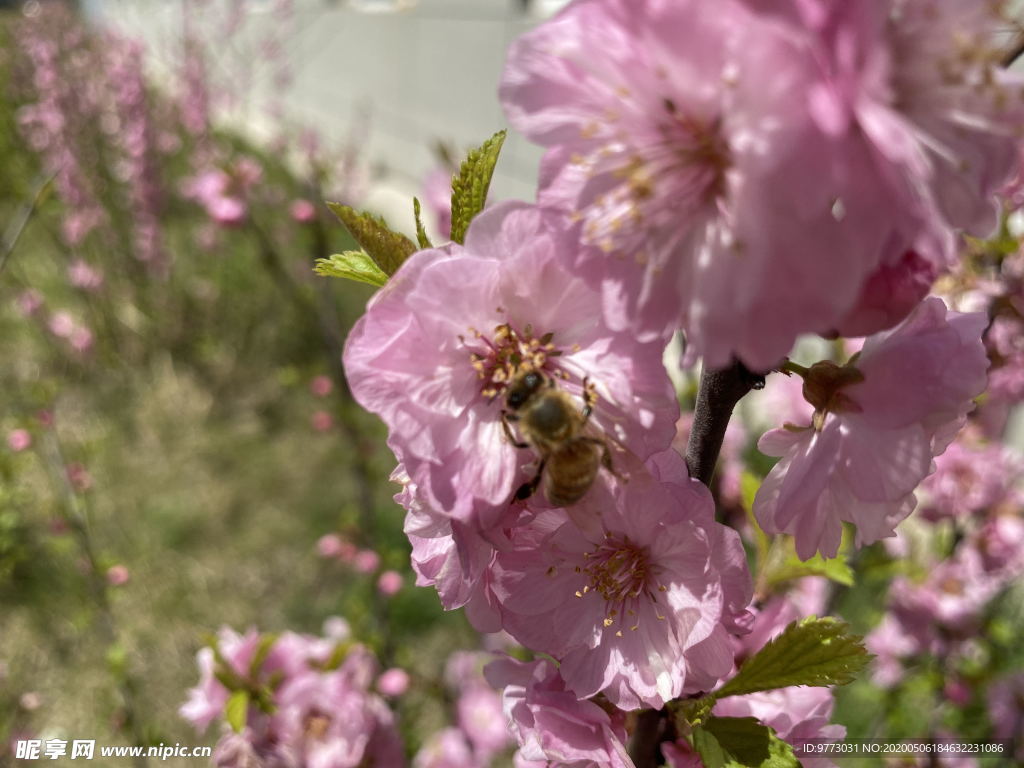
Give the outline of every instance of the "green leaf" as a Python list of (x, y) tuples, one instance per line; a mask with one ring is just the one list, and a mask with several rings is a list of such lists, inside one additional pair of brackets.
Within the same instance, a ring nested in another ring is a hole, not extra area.
[(807, 561), (801, 561), (794, 552), (788, 554), (783, 561), (776, 566), (766, 575), (765, 582), (770, 588), (784, 582), (808, 576), (822, 576), (845, 586), (852, 586), (854, 582), (854, 573), (847, 563), (845, 557), (841, 554), (835, 558), (825, 559), (819, 553)]
[(695, 728), (693, 732), (693, 745), (707, 768), (736, 768), (743, 766), (750, 768), (797, 768), (801, 765), (794, 754), (791, 746), (779, 738), (772, 729), (752, 717), (711, 717), (705, 725)]
[(249, 666), (249, 677), (255, 681), (262, 666), (279, 636), (275, 633), (269, 633), (261, 636), (260, 640)]
[(379, 287), (385, 286), (389, 276), (379, 268), (369, 255), (361, 251), (347, 251), (340, 254), (335, 254), (327, 258), (318, 259), (313, 271), (322, 276), (339, 277), (370, 284)]
[(349, 206), (327, 201), (327, 205), (344, 224), (352, 236), (380, 269), (388, 276), (393, 275), (409, 256), (417, 250), (415, 244), (407, 237), (390, 229), (382, 218), (366, 212), (358, 212)]
[(238, 690), (233, 693), (226, 704), (225, 713), (225, 717), (227, 722), (236, 733), (240, 733), (244, 728), (246, 723), (250, 697), (248, 690)]
[(714, 694), (716, 698), (782, 688), (795, 685), (820, 686), (843, 685), (852, 682), (872, 657), (863, 646), (863, 638), (850, 633), (846, 622), (830, 617), (810, 617), (792, 623), (777, 637), (769, 642), (756, 654), (745, 662), (736, 675)]
[(470, 152), (452, 181), (452, 192), (451, 205), (452, 211), (451, 240), (460, 244), (464, 242), (465, 235), (472, 220), (485, 206), (489, 188), (495, 166), (507, 132), (502, 130), (495, 134), (478, 148)]
[(417, 239), (420, 249), (432, 248), (433, 246), (426, 233), (425, 228), (421, 219), (421, 205), (419, 199), (414, 196), (413, 201), (414, 215), (417, 233)]

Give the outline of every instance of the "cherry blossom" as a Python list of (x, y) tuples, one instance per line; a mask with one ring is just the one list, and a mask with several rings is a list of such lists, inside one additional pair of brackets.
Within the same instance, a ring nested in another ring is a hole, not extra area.
[(678, 408), (661, 361), (660, 343), (637, 344), (631, 333), (611, 331), (593, 309), (600, 304), (600, 293), (562, 264), (558, 254), (575, 247), (558, 214), (520, 203), (504, 203), (484, 211), (471, 224), (464, 247), (456, 244), (415, 253), (376, 295), (349, 336), (343, 361), (355, 399), (383, 419), (390, 429), (388, 443), (431, 508), (457, 520), (486, 528), (495, 526), (508, 512), (513, 493), (536, 472), (524, 467), (538, 459), (533, 452), (515, 448), (502, 417), (506, 384), (526, 365), (578, 400), (582, 412), (587, 397), (595, 400), (588, 428), (643, 458), (670, 445)]
[(987, 320), (982, 314), (949, 313), (940, 299), (927, 299), (898, 328), (870, 337), (852, 363), (842, 368), (830, 363), (817, 364), (806, 376), (804, 390), (816, 410), (809, 426), (788, 425), (764, 434), (757, 445), (764, 454), (783, 457), (761, 485), (754, 503), (754, 513), (765, 532), (794, 534), (798, 555), (805, 560), (818, 551), (829, 558), (837, 553), (844, 520), (856, 524), (858, 546), (892, 535), (895, 525), (915, 508), (914, 489), (931, 471), (933, 457), (942, 453), (962, 425), (974, 397), (984, 391), (987, 362), (980, 337)]

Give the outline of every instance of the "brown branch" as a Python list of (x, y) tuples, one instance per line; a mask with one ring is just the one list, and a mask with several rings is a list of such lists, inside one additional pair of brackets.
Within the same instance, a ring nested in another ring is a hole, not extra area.
[(724, 369), (702, 371), (693, 420), (686, 453), (686, 460), (691, 476), (710, 486), (727, 427), (734, 408), (741, 398), (754, 389), (762, 389), (765, 383), (764, 375), (751, 372), (737, 360)]
[(1024, 32), (1021, 31), (1010, 46), (1004, 53), (1000, 61), (1002, 67), (1008, 68), (1014, 64), (1014, 62), (1024, 54)]

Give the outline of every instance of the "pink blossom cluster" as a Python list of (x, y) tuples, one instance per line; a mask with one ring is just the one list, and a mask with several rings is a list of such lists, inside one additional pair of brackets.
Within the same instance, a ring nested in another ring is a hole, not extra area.
[(262, 178), (262, 168), (256, 160), (247, 156), (243, 156), (225, 167), (211, 167), (201, 171), (185, 183), (182, 190), (185, 197), (194, 200), (203, 207), (210, 220), (223, 227), (238, 226), (246, 220), (249, 209), (249, 196), (253, 188)]
[[(243, 768), (254, 765), (276, 768), (361, 768), (368, 765), (396, 768), (406, 765), (405, 746), (399, 734), (396, 711), (402, 698), (419, 683), (408, 671), (397, 666), (380, 672), (376, 659), (366, 647), (354, 641), (344, 619), (334, 618), (325, 621), (323, 637), (286, 632), (272, 636), (250, 630), (242, 635), (227, 628), (220, 629), (213, 644), (198, 651), (199, 680), (178, 712), (202, 734), (219, 721), (221, 735), (214, 752), (214, 763), (221, 768)], [(511, 736), (502, 713), (502, 699), (483, 676), (484, 665), (494, 657), (488, 652), (457, 651), (448, 658), (443, 678), (429, 682), (451, 701), (450, 724), (425, 738), (412, 760), (412, 768), (488, 768), (511, 747)], [(248, 693), (244, 724), (229, 725), (228, 702), (241, 691)]]
[(242, 768), (253, 764), (281, 768), (355, 768), (364, 764), (404, 766), (404, 750), (391, 709), (373, 689), (378, 672), (376, 658), (362, 645), (351, 642), (347, 624), (339, 618), (325, 623), (325, 636), (317, 637), (289, 632), (270, 637), (251, 630), (241, 635), (225, 627), (217, 634), (216, 644), (199, 650), (200, 680), (179, 712), (202, 733), (214, 722), (223, 719), (229, 699), (240, 691), (248, 692), (244, 724), (236, 731), (225, 725), (214, 752), (214, 763), (220, 768)]
[(756, 371), (774, 367), (801, 333), (869, 334), (890, 327), (909, 312), (956, 255), (954, 234), (961, 230), (984, 237), (996, 228), (994, 196), (1016, 169), (1024, 78), (1001, 68), (993, 34), (1002, 22), (999, 3), (874, 0), (726, 0), (711, 13), (701, 0), (580, 0), (513, 43), (501, 86), (503, 105), (512, 124), (546, 149), (537, 199), (580, 224), (580, 244), (570, 261), (602, 288), (602, 308), (609, 324), (655, 335), (682, 325), (691, 348), (717, 368), (736, 356)]

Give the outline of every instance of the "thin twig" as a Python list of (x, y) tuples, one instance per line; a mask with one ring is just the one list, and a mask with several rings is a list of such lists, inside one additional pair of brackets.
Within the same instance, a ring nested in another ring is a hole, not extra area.
[(11, 255), (14, 251), (27, 225), (37, 209), (45, 191), (56, 174), (52, 173), (40, 179), (30, 201), (22, 204), (21, 209), (7, 228), (0, 243), (0, 275), (5, 268)]
[[(54, 425), (47, 432), (50, 456), (45, 463), (63, 498), (64, 518), (68, 522), (88, 565), (88, 583), (99, 614), (104, 640), (108, 648), (119, 644), (119, 632), (109, 597), (106, 577), (97, 557), (89, 527), (89, 517), (86, 503), (72, 484), (67, 472), (67, 465), (60, 440)], [(124, 726), (131, 733), (135, 746), (144, 747), (147, 743), (139, 720), (137, 706), (137, 683), (128, 670), (117, 670), (117, 686), (123, 702)], [(132, 760), (136, 768), (146, 768), (148, 761), (144, 755), (135, 755)]]

